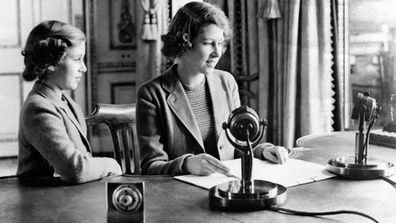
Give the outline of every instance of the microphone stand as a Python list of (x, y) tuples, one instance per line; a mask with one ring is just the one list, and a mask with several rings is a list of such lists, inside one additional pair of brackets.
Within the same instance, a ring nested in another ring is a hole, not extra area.
[[(368, 151), (370, 131), (372, 126), (378, 117), (378, 115), (380, 108), (375, 106), (369, 109), (366, 102), (369, 99), (363, 98), (361, 102), (356, 105), (354, 109), (353, 119), (358, 119), (358, 130), (355, 136), (355, 157), (339, 157), (329, 160), (327, 166), (327, 170), (330, 172), (343, 177), (362, 180), (367, 180), (381, 178), (395, 174), (396, 169), (395, 165), (390, 162), (373, 158), (368, 159), (367, 155)], [(365, 119), (370, 122), (366, 133), (364, 132), (365, 126)], [(375, 110), (374, 115), (371, 114), (370, 109)], [(370, 117), (366, 117), (368, 113)], [(368, 98), (368, 95), (364, 96)]]
[(244, 151), (243, 155), (241, 159), (241, 168), (242, 174), (241, 185), (242, 193), (248, 194), (252, 192), (252, 181), (251, 177), (252, 177), (253, 157), (253, 152), (251, 143), (249, 139), (249, 132), (250, 131), (246, 130), (247, 139), (246, 141), (248, 149)]
[[(278, 206), (284, 203), (286, 199), (286, 188), (282, 185), (267, 181), (261, 180), (252, 180), (253, 158), (253, 146), (256, 146), (262, 138), (264, 134), (263, 128), (259, 128), (256, 133), (254, 128), (245, 123), (238, 125), (231, 125), (224, 123), (223, 127), (226, 131), (227, 140), (239, 150), (243, 152), (241, 159), (241, 171), (242, 179), (238, 180), (234, 180), (212, 187), (209, 191), (209, 199), (210, 207), (214, 209), (219, 209), (225, 211), (249, 211), (267, 209), (273, 206)], [(243, 133), (239, 140), (246, 141), (246, 144), (241, 145), (234, 141), (229, 135), (227, 128), (233, 128), (229, 126), (237, 126), (238, 130), (237, 133)], [(257, 132), (257, 138), (255, 138), (253, 144), (250, 140), (250, 135), (256, 135)], [(264, 121), (259, 121), (260, 125), (262, 126), (266, 124)], [(253, 132), (252, 134), (249, 130)]]
[(366, 106), (362, 105), (359, 109), (359, 113), (358, 122), (359, 120), (358, 132), (356, 132), (355, 152), (355, 163), (359, 165), (363, 165), (367, 163), (367, 146), (369, 145), (365, 145), (365, 141), (364, 138), (366, 134), (367, 138), (369, 133), (365, 134), (364, 132), (364, 120), (365, 116)]

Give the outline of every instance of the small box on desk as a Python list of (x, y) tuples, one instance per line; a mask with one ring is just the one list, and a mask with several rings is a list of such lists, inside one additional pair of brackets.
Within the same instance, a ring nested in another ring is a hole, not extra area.
[(144, 182), (127, 182), (123, 183), (117, 182), (106, 182), (107, 204), (107, 223), (124, 223), (128, 222), (133, 223), (140, 223), (144, 222)]
[(369, 143), (375, 145), (376, 145), (393, 148), (394, 149), (396, 149), (396, 134), (395, 132), (391, 132), (380, 130), (372, 130), (370, 134), (370, 138)]

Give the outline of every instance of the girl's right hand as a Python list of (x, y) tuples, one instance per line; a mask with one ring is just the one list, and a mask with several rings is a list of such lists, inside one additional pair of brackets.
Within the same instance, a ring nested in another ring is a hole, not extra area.
[(197, 175), (210, 175), (216, 172), (226, 175), (230, 175), (230, 169), (226, 166), (222, 164), (219, 160), (212, 156), (208, 154), (204, 153), (200, 154), (194, 155), (193, 156), (187, 157), (184, 161), (183, 168), (184, 166), (185, 170), (192, 174)]

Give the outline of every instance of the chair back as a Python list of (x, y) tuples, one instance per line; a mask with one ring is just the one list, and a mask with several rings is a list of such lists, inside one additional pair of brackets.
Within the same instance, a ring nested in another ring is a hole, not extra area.
[(140, 167), (140, 154), (137, 141), (136, 126), (136, 104), (104, 104), (98, 103), (95, 107), (94, 111), (86, 117), (87, 126), (92, 126), (103, 122), (109, 129), (112, 137), (114, 148), (114, 156), (116, 160), (120, 165), (124, 174), (132, 174), (137, 175), (141, 174)]

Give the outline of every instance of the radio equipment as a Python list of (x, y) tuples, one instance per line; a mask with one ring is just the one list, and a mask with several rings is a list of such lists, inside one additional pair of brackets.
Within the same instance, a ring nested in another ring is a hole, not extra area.
[(140, 223), (144, 222), (144, 183), (142, 182), (124, 183), (106, 182), (107, 199), (108, 223), (124, 223), (128, 222), (135, 223)]

